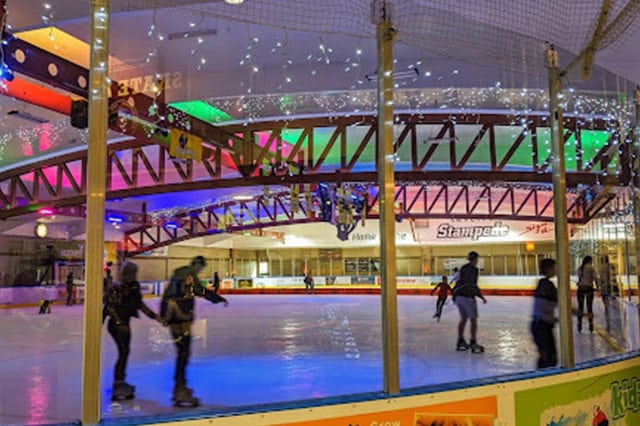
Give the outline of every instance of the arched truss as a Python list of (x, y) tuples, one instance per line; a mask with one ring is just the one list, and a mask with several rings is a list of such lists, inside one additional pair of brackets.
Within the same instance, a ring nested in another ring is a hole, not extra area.
[[(274, 121), (255, 124), (243, 130), (244, 154), (231, 154), (220, 147), (211, 148), (202, 162), (190, 160), (177, 161), (169, 156), (168, 147), (145, 138), (111, 144), (108, 150), (107, 199), (175, 192), (244, 186), (283, 185), (324, 181), (342, 182), (372, 182), (376, 180), (375, 138), (376, 120), (373, 116), (301, 119), (287, 122)], [(398, 134), (395, 144), (398, 162), (396, 177), (399, 182), (448, 181), (547, 183), (551, 181), (548, 155), (541, 156), (537, 136), (544, 123), (544, 117), (533, 116), (515, 126), (512, 115), (482, 114), (468, 114), (456, 116), (449, 114), (399, 115)], [(17, 167), (0, 173), (0, 219), (31, 212), (41, 207), (60, 207), (84, 204), (86, 194), (86, 162), (87, 150), (83, 150)], [(625, 185), (629, 178), (629, 145), (620, 142), (617, 132), (610, 132), (607, 141), (599, 149), (581, 152), (582, 134), (587, 130), (606, 130), (606, 123), (596, 120), (591, 121), (588, 128), (579, 128), (577, 124), (586, 121), (579, 117), (565, 118), (567, 128), (565, 139), (574, 141), (578, 155), (567, 174), (568, 188), (575, 188), (580, 184), (593, 186), (600, 182), (604, 187)], [(429, 144), (418, 140), (418, 129), (422, 126), (430, 126), (435, 129), (435, 136)], [(285, 164), (295, 158), (304, 167), (264, 167), (267, 152), (272, 154), (272, 164)], [(490, 157), (485, 165), (469, 162), (482, 144)], [(511, 129), (514, 137), (498, 146), (495, 135), (498, 128)], [(470, 130), (476, 134), (470, 144), (458, 142), (455, 135)], [(297, 140), (287, 144), (281, 137), (285, 128), (297, 131)], [(513, 162), (516, 151), (528, 158), (526, 164)], [(616, 173), (609, 173), (612, 161), (616, 164)], [(326, 141), (317, 141), (319, 133), (325, 134)], [(257, 142), (258, 135), (267, 141), (261, 145)], [(234, 133), (240, 130), (232, 127), (225, 131)], [(438, 160), (434, 155), (440, 148)], [(447, 159), (442, 158), (443, 149)]]
[[(147, 218), (141, 225), (125, 233), (125, 251), (131, 256), (189, 239), (227, 232), (235, 232), (284, 225), (316, 222), (321, 220), (318, 215), (318, 201), (314, 194), (285, 191), (277, 193), (259, 196), (249, 200), (235, 200), (207, 206), (168, 217)], [(525, 220), (535, 222), (553, 222), (552, 192), (548, 185), (506, 185), (498, 186), (490, 184), (439, 182), (432, 182), (420, 185), (410, 184), (396, 186), (396, 220), (413, 219), (482, 219)], [(588, 203), (584, 194), (570, 193), (568, 197), (568, 217), (570, 223), (583, 223), (592, 208), (599, 203)], [(367, 199), (365, 219), (378, 219), (378, 198), (376, 188), (371, 186)], [(363, 218), (357, 215), (356, 220)]]
[[(166, 105), (162, 95), (154, 98), (141, 93), (122, 98), (112, 97), (110, 111), (118, 113), (118, 120), (110, 121), (110, 128), (136, 139), (109, 145), (107, 199), (171, 192), (241, 186), (272, 185), (281, 186), (322, 181), (343, 182), (375, 182), (377, 160), (370, 155), (376, 152), (376, 121), (375, 116), (329, 117), (253, 123), (246, 126), (213, 126)], [(407, 217), (505, 218), (529, 220), (551, 220), (551, 191), (534, 185), (550, 183), (550, 156), (541, 144), (540, 135), (547, 127), (545, 115), (515, 116), (511, 114), (464, 113), (452, 114), (415, 112), (395, 115), (398, 136), (395, 142), (400, 216)], [(565, 142), (573, 142), (575, 157), (567, 175), (570, 221), (585, 222), (607, 202), (609, 188), (628, 184), (632, 176), (629, 145), (622, 142), (614, 122), (568, 115), (564, 117)], [(20, 166), (0, 173), (0, 219), (31, 212), (40, 207), (57, 207), (81, 214), (86, 195), (86, 150)], [(14, 72), (85, 98), (88, 90), (79, 83), (88, 81), (88, 70), (5, 33), (5, 60)], [(144, 215), (130, 214), (143, 224), (126, 236), (133, 253), (207, 233), (218, 232), (220, 216), (215, 214), (217, 207), (233, 214), (234, 204), (220, 205), (184, 217), (179, 227), (169, 229), (162, 223), (147, 223)], [(239, 223), (236, 218), (225, 229), (238, 229), (317, 220), (310, 209), (289, 204), (286, 192), (268, 199), (254, 199), (255, 206), (235, 207), (255, 212), (255, 221)], [(165, 135), (170, 127), (186, 130), (206, 140), (205, 157), (202, 162), (176, 161), (169, 156)], [(583, 131), (609, 131), (609, 139), (596, 150), (583, 150)], [(476, 129), (470, 143), (461, 143), (457, 138), (465, 126)], [(497, 142), (496, 134), (507, 126), (514, 135), (507, 144)], [(426, 125), (436, 126), (428, 140), (421, 139), (420, 128)], [(482, 146), (488, 146), (488, 155), (482, 165), (476, 161)], [(525, 151), (530, 158), (525, 164), (514, 160), (516, 154)], [(59, 111), (66, 113), (70, 110), (71, 97)], [(375, 218), (375, 204), (370, 204), (367, 215)], [(118, 93), (121, 85), (114, 80), (111, 93)], [(294, 139), (283, 137), (292, 130), (298, 132)], [(49, 74), (52, 63), (59, 72), (55, 76)], [(169, 116), (176, 118), (172, 124), (161, 119)], [(319, 140), (318, 133), (329, 134), (325, 140)], [(469, 194), (479, 190), (485, 194), (475, 197)], [(582, 196), (585, 187), (591, 192), (589, 197)], [(419, 188), (412, 192), (406, 188)], [(442, 150), (447, 154), (443, 161)]]

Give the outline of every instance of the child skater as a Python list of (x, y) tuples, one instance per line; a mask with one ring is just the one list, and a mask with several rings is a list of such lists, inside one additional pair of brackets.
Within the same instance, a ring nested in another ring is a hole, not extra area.
[(110, 287), (105, 299), (105, 304), (103, 312), (103, 322), (108, 316), (108, 331), (115, 341), (118, 351), (118, 358), (114, 368), (114, 378), (112, 400), (130, 399), (134, 398), (135, 387), (125, 382), (127, 361), (129, 357), (131, 336), (130, 319), (139, 315), (138, 311), (142, 311), (149, 318), (160, 321), (160, 317), (143, 302), (137, 275), (138, 268), (136, 264), (131, 262), (125, 262), (120, 272), (120, 282)]
[(555, 261), (552, 259), (543, 259), (540, 263), (540, 272), (543, 277), (539, 281), (536, 289), (534, 295), (533, 320), (531, 324), (531, 329), (534, 341), (538, 349), (539, 357), (537, 365), (538, 369), (553, 367), (557, 366), (557, 356), (555, 340), (553, 330), (556, 320), (555, 312), (558, 301), (558, 295), (556, 287), (550, 280), (555, 274)]
[(448, 280), (446, 276), (442, 276), (442, 281), (436, 285), (436, 287), (432, 290), (431, 295), (434, 295), (437, 291), (438, 295), (438, 299), (436, 305), (436, 312), (433, 317), (439, 322), (441, 317), (443, 307), (446, 301), (449, 293), (453, 295), (452, 287), (448, 284)]

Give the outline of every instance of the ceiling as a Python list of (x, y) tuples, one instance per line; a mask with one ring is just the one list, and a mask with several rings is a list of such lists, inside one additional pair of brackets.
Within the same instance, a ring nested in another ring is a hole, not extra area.
[[(111, 0), (110, 77), (133, 86), (136, 78), (158, 74), (166, 75), (171, 82), (166, 94), (169, 102), (245, 96), (259, 94), (310, 93), (376, 89), (376, 82), (371, 78), (376, 68), (375, 26), (371, 24), (370, 1), (248, 0), (241, 6), (228, 6), (223, 1), (133, 0)], [(592, 31), (601, 2), (593, 0), (541, 1), (534, 8), (531, 2), (502, 0), (394, 0), (393, 4), (398, 17), (399, 40), (394, 49), (396, 73), (406, 72), (408, 77), (396, 79), (397, 87), (404, 89), (479, 87), (546, 88), (547, 80), (544, 70), (542, 41), (554, 42), (561, 50), (565, 65), (580, 50)], [(86, 66), (88, 62), (86, 43), (67, 49), (66, 34), (84, 43), (89, 41), (89, 0), (8, 0), (9, 22), (14, 32), (51, 27), (50, 48), (74, 56), (75, 61)], [(32, 150), (30, 139), (48, 131), (56, 138), (55, 148), (46, 155), (84, 147), (87, 133), (69, 127), (67, 117), (0, 96), (0, 133), (7, 141), (0, 140), (0, 154), (13, 157), (0, 168), (13, 165)], [(640, 37), (635, 13), (619, 27), (628, 30), (596, 55), (596, 65), (590, 79), (584, 82), (571, 73), (567, 78), (567, 87), (602, 92), (630, 92), (640, 80)], [(183, 208), (239, 194), (237, 190), (213, 191), (163, 195), (111, 201), (109, 208), (138, 212), (144, 202), (153, 210)], [(246, 236), (235, 236), (214, 243), (229, 244), (230, 239), (240, 244), (280, 244)], [(39, 126), (7, 113), (14, 110), (25, 112), (49, 121)], [(80, 238), (76, 223), (66, 221), (58, 226)], [(624, 0), (614, 0), (611, 18), (628, 3)], [(15, 231), (19, 235), (30, 235), (33, 222)], [(241, 190), (259, 193), (260, 187)], [(306, 232), (302, 226), (299, 231), (302, 239)], [(459, 135), (471, 141), (473, 135)], [(39, 220), (35, 215), (24, 220)]]

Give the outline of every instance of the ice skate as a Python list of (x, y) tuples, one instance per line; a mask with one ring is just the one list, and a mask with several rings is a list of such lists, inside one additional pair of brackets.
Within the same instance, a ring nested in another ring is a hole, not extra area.
[(467, 351), (470, 347), (465, 340), (461, 338), (461, 339), (458, 340), (456, 348), (457, 351)]
[(135, 387), (126, 383), (123, 381), (114, 382), (112, 396), (112, 401), (116, 401), (133, 399), (135, 395)]
[(193, 391), (186, 387), (180, 387), (175, 389), (172, 398), (175, 407), (197, 407), (200, 403), (199, 399), (193, 396)]
[(469, 348), (470, 348), (472, 353), (477, 354), (485, 353), (484, 352), (484, 347), (481, 345), (477, 344), (477, 342), (473, 340), (470, 343)]

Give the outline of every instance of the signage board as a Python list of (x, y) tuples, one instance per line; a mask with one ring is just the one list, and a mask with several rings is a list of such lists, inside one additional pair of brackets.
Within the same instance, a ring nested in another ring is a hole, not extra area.
[(190, 159), (200, 161), (202, 160), (202, 139), (196, 136), (175, 128), (170, 131), (170, 155), (175, 158)]

